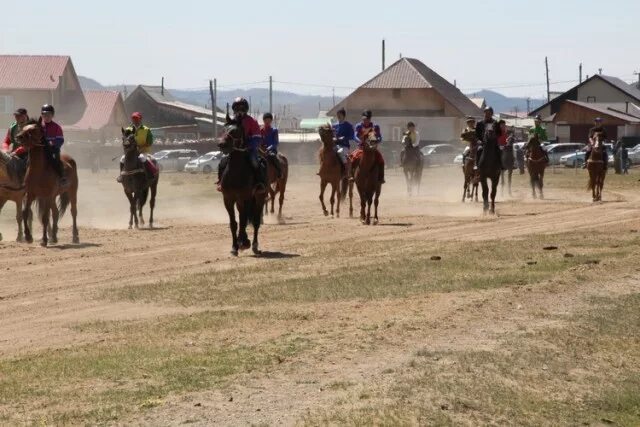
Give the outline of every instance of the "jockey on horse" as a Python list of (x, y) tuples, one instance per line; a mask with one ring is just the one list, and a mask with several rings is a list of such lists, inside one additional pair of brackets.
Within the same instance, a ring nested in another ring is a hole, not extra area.
[(282, 166), (278, 157), (279, 134), (278, 129), (272, 126), (273, 116), (270, 112), (263, 115), (263, 125), (261, 128), (261, 137), (262, 135), (261, 147), (266, 159), (275, 167), (278, 179), (282, 177)]
[[(362, 114), (362, 121), (355, 127), (355, 139), (359, 146), (351, 155), (352, 161), (352, 175), (359, 161), (362, 157), (363, 153), (361, 146), (366, 142), (368, 136), (373, 132), (378, 143), (382, 143), (382, 137), (380, 127), (371, 120), (372, 116), (372, 112), (369, 110), (365, 110)], [(380, 165), (379, 180), (380, 185), (385, 183), (384, 174), (384, 168), (385, 162), (383, 157), (379, 150), (376, 147), (376, 162)]]
[(64, 175), (64, 166), (61, 159), (61, 149), (64, 142), (63, 132), (61, 126), (52, 120), (56, 112), (52, 104), (44, 104), (41, 109), (41, 115), (43, 126), (45, 144), (45, 150), (59, 179), (59, 185), (63, 188), (68, 186), (67, 178)]
[(422, 154), (419, 149), (420, 143), (420, 136), (413, 122), (408, 122), (407, 127), (407, 131), (405, 131), (404, 135), (410, 143), (410, 145), (405, 146), (403, 151), (401, 153), (401, 164), (404, 164), (407, 155), (411, 155), (415, 157), (422, 158)]
[[(234, 119), (240, 123), (244, 133), (244, 138), (248, 146), (246, 148), (249, 152), (253, 171), (256, 183), (255, 188), (256, 193), (265, 193), (267, 180), (265, 167), (261, 166), (258, 149), (262, 141), (262, 135), (260, 127), (257, 121), (248, 114), (249, 110), (249, 103), (245, 98), (239, 97), (234, 100), (232, 106), (232, 110), (234, 114)], [(228, 156), (224, 156), (219, 164), (218, 175), (217, 190), (222, 192), (222, 176), (228, 164)]]
[[(542, 117), (538, 114), (534, 119), (534, 126), (529, 131), (529, 136), (531, 137), (536, 136), (539, 143), (541, 144), (548, 140), (548, 136), (547, 133), (546, 128), (542, 126)], [(549, 158), (546, 150), (542, 149), (547, 163), (549, 163)]]
[[(606, 129), (602, 125), (602, 118), (598, 117), (594, 121), (594, 126), (589, 131), (589, 144), (587, 144), (583, 169), (587, 169), (587, 164), (592, 152), (593, 146), (596, 141), (596, 134), (600, 134), (602, 141), (607, 141), (607, 136)], [(608, 164), (608, 153), (605, 147), (603, 151), (603, 158), (604, 168), (606, 172)]]
[(463, 165), (465, 165), (468, 157), (471, 155), (471, 159), (475, 160), (477, 151), (478, 141), (476, 134), (476, 120), (474, 117), (468, 116), (466, 120), (466, 126), (460, 136), (462, 142), (467, 144), (467, 146), (463, 152)]
[[(498, 124), (493, 118), (494, 111), (492, 107), (488, 107), (484, 109), (484, 119), (480, 122), (476, 124), (475, 132), (478, 145), (476, 154), (474, 170), (480, 168), (481, 153), (490, 139), (498, 138), (502, 133)], [(499, 157), (501, 158), (497, 142), (495, 145)]]
[(338, 123), (333, 126), (333, 130), (335, 135), (336, 141), (335, 149), (347, 176), (351, 176), (351, 164), (348, 160), (351, 148), (350, 142), (355, 139), (355, 133), (352, 124), (346, 120), (346, 112), (344, 108), (342, 108), (336, 112)]
[[(139, 156), (139, 160), (142, 164), (149, 180), (155, 178), (158, 174), (158, 170), (153, 161), (150, 151), (154, 140), (153, 135), (150, 129), (142, 123), (142, 115), (138, 112), (134, 112), (131, 116), (132, 123), (125, 131), (133, 134), (138, 146)], [(120, 174), (117, 178), (117, 182), (122, 183), (122, 173), (124, 166), (125, 156), (123, 155), (120, 161)]]
[(18, 108), (14, 113), (15, 121), (10, 125), (2, 145), (2, 151), (11, 155), (12, 161), (21, 163), (17, 169), (20, 172), (12, 179), (17, 179), (21, 184), (24, 179), (24, 175), (26, 172), (27, 152), (17, 139), (18, 134), (27, 123), (29, 119), (27, 111), (25, 108)]

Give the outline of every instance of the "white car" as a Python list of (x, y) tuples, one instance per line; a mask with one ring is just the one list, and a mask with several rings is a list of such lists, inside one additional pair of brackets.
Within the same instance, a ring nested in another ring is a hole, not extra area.
[(193, 159), (198, 157), (198, 154), (196, 150), (184, 149), (174, 149), (170, 150), (163, 150), (153, 154), (161, 171), (182, 171), (187, 163)]
[(185, 172), (210, 174), (217, 169), (219, 164), (222, 157), (222, 152), (218, 151), (214, 151), (205, 154), (197, 158), (190, 161), (186, 164), (184, 168)]

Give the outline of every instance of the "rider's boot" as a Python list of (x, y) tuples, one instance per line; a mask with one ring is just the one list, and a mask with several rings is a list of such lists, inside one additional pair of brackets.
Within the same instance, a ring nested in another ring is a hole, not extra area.
[(120, 173), (116, 179), (118, 183), (122, 183), (123, 179), (122, 173), (124, 166), (122, 162), (121, 161), (119, 165)]
[(349, 172), (349, 179), (350, 181), (354, 181), (355, 178), (354, 175), (357, 168), (358, 167), (359, 159), (355, 158), (354, 158), (351, 163), (351, 168)]
[(253, 156), (251, 159), (251, 164), (254, 170), (254, 174), (255, 184), (254, 190), (255, 194), (262, 194), (266, 193), (266, 180), (267, 182), (265, 171), (262, 170), (265, 169), (261, 167), (260, 162), (257, 156)]
[(587, 168), (587, 164), (590, 156), (591, 155), (591, 151), (586, 151), (585, 156), (584, 165), (583, 163), (582, 169), (586, 169)]

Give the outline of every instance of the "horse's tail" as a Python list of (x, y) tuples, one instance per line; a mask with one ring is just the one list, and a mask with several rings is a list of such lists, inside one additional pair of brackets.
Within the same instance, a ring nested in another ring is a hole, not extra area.
[(148, 197), (149, 191), (149, 187), (145, 187), (141, 194), (141, 197), (138, 198), (138, 209), (140, 209), (146, 204)]
[(261, 220), (262, 209), (258, 209), (256, 197), (253, 197), (245, 202), (245, 210), (247, 214), (247, 218), (248, 222), (253, 223)]
[(59, 216), (61, 219), (64, 215), (70, 203), (70, 198), (68, 192), (61, 193), (58, 199), (58, 204)]

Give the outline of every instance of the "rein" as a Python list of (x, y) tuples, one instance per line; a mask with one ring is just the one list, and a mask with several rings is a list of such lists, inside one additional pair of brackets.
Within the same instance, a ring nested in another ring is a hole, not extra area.
[(140, 168), (129, 171), (121, 171), (120, 175), (123, 176), (129, 176), (138, 174), (143, 173), (145, 173), (145, 170), (141, 168)]

